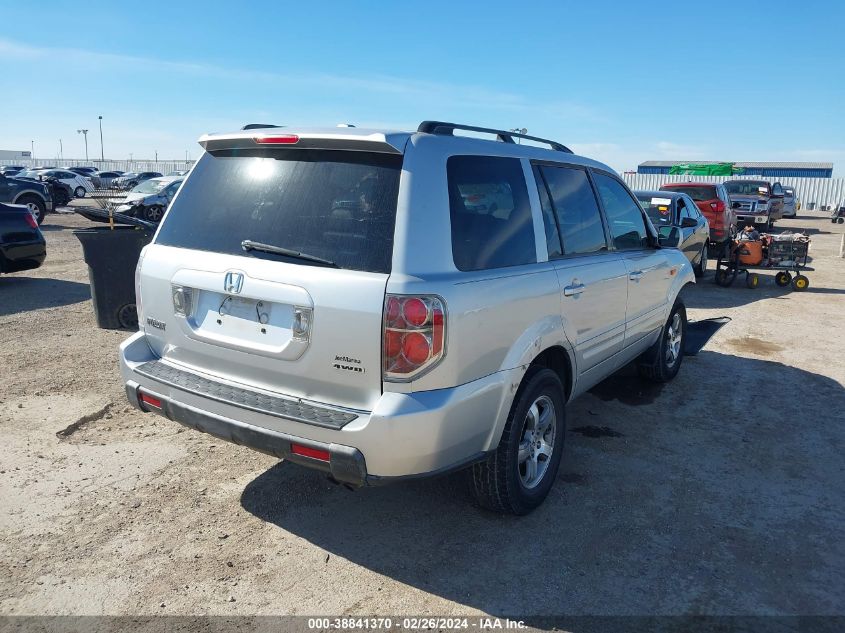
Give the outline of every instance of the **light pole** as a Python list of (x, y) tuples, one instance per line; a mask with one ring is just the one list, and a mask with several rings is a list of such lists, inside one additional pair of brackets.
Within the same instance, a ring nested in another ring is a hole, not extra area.
[(103, 117), (100, 115), (99, 117), (98, 115), (99, 122), (99, 126), (101, 145), (101, 162), (104, 162), (103, 138), (102, 127), (102, 121)]
[(85, 150), (86, 162), (88, 162), (88, 152), (87, 137), (88, 129), (80, 129), (76, 132), (83, 134), (85, 141)]
[(60, 151), (60, 158), (63, 159), (63, 152), (62, 139), (59, 139)]
[(31, 159), (33, 160), (35, 159), (34, 146), (34, 140), (32, 140), (31, 143)]
[(155, 161), (157, 165), (158, 159), (158, 153), (156, 149), (155, 152)]
[[(528, 129), (524, 128), (516, 128), (508, 130), (511, 132), (524, 135), (527, 134)], [(516, 143), (521, 144), (519, 138), (518, 138)]]

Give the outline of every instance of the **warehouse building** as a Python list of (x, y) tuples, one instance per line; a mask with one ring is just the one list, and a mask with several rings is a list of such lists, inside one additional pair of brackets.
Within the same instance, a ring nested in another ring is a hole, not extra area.
[[(797, 162), (734, 162), (734, 167), (742, 169), (742, 176), (759, 176), (773, 178), (795, 177), (816, 178), (832, 178), (833, 170), (833, 163)], [(715, 163), (724, 161), (646, 161), (637, 166), (637, 174), (669, 174), (672, 166), (690, 163)]]

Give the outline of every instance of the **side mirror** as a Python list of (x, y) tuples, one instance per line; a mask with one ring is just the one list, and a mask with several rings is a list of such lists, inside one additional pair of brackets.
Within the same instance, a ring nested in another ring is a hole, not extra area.
[(737, 209), (741, 208), (741, 203), (739, 202), (734, 202), (731, 204), (731, 208), (733, 209)]
[(681, 228), (695, 228), (698, 224), (696, 220), (692, 218), (684, 217), (681, 223)]
[(680, 230), (674, 226), (665, 226), (660, 228), (658, 235), (658, 242), (661, 248), (680, 248), (682, 237)]

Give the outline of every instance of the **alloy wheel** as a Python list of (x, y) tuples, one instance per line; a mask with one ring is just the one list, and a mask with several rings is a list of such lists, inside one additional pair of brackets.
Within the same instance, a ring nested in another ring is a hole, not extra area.
[(543, 479), (548, 469), (554, 448), (557, 418), (553, 402), (548, 396), (542, 395), (535, 400), (529, 408), (523, 425), (522, 436), (518, 450), (518, 470), (521, 482), (525, 488), (531, 489), (536, 487)]
[(669, 367), (673, 367), (680, 357), (682, 344), (683, 330), (683, 326), (680, 313), (676, 312), (669, 323), (666, 335), (666, 345), (665, 356), (666, 362)]

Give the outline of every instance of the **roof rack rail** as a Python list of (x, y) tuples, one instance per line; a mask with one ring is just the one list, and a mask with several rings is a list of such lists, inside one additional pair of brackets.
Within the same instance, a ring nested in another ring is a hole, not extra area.
[(479, 127), (439, 121), (423, 121), (418, 127), (417, 132), (439, 135), (453, 135), (454, 129), (493, 134), (497, 137), (499, 141), (514, 144), (514, 138), (520, 138), (549, 145), (553, 150), (573, 154), (572, 150), (558, 142), (551, 140), (510, 131)]
[(240, 130), (247, 130), (267, 128), (275, 128), (284, 127), (277, 125), (273, 124), (251, 123), (243, 126)]

